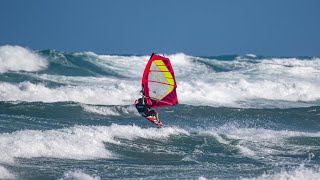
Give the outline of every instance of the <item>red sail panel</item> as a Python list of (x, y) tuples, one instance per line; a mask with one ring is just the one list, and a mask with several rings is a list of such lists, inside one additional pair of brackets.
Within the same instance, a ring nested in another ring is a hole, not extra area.
[(160, 107), (176, 105), (178, 101), (176, 90), (177, 86), (176, 81), (171, 63), (169, 59), (165, 57), (154, 54), (152, 54), (146, 66), (143, 74), (142, 81), (143, 92), (145, 96), (149, 97), (152, 103), (152, 108), (158, 108)]

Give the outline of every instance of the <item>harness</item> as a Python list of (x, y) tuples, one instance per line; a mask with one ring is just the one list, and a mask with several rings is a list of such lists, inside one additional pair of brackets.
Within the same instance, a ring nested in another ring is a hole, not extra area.
[(140, 115), (144, 117), (147, 117), (147, 115), (149, 111), (149, 105), (145, 102), (147, 101), (143, 101), (142, 98), (138, 98), (140, 99), (138, 101), (135, 105)]

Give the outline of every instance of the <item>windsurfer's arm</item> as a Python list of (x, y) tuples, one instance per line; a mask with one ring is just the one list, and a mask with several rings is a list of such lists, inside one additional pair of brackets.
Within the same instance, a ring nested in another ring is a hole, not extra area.
[(145, 105), (148, 109), (152, 107), (154, 104), (151, 100), (150, 97), (145, 96), (143, 95), (142, 97)]
[(144, 95), (144, 91), (142, 90), (138, 93), (143, 97)]

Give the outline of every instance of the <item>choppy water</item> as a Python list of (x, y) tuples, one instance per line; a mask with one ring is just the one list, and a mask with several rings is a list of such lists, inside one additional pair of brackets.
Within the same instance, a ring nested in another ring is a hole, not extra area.
[(131, 103), (139, 96), (140, 80), (145, 65), (149, 56), (98, 55), (91, 52), (75, 53), (66, 53), (50, 50), (34, 51), (17, 46), (0, 46), (0, 179), (107, 179), (111, 178), (120, 179), (247, 179), (320, 179), (320, 59), (316, 57), (262, 57), (253, 55), (237, 56), (195, 57), (182, 54), (166, 55), (171, 59), (178, 84), (178, 96), (180, 104), (174, 107), (159, 109), (160, 117), (165, 126), (159, 129), (138, 115)]

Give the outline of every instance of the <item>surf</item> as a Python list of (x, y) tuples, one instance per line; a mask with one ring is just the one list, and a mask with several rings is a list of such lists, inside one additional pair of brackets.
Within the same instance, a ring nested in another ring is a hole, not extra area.
[[(172, 59), (178, 86), (177, 91), (179, 95), (181, 104), (194, 105), (206, 105), (214, 107), (273, 108), (309, 107), (319, 105), (320, 95), (319, 83), (320, 73), (319, 65), (320, 59), (316, 57), (290, 58), (281, 58), (257, 56), (235, 56), (197, 57), (178, 53), (180, 54), (165, 55)], [(89, 104), (112, 105), (120, 105), (131, 104), (139, 90), (139, 80), (147, 62), (148, 56), (97, 55), (91, 52), (84, 52), (68, 53), (50, 50), (34, 51), (22, 47), (8, 46), (15, 51), (30, 54), (28, 63), (33, 62), (34, 69), (27, 70), (28, 66), (21, 65), (19, 69), (10, 69), (8, 63), (1, 63), (3, 71), (0, 75), (1, 83), (1, 90), (0, 100), (4, 101), (49, 102), (56, 102), (71, 101)], [(12, 58), (23, 59), (10, 51), (1, 51), (0, 56), (4, 57), (5, 53)]]

